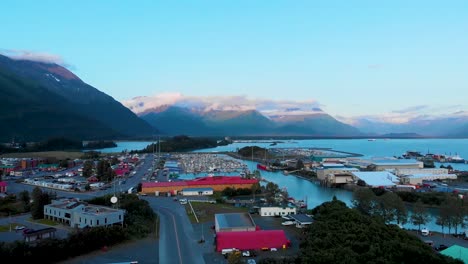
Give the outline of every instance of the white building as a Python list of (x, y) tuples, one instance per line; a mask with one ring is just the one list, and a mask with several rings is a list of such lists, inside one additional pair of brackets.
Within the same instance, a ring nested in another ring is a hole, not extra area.
[(213, 188), (187, 188), (183, 189), (182, 192), (181, 192), (183, 196), (189, 196), (206, 195), (213, 195)]
[(428, 181), (439, 180), (449, 179), (453, 180), (457, 179), (457, 175), (455, 174), (450, 174), (446, 173), (448, 174), (414, 174), (401, 177), (401, 179), (402, 183), (406, 184), (417, 185), (421, 185), (425, 179), (426, 180)]
[(282, 216), (287, 215), (296, 214), (296, 207), (261, 207), (259, 210), (259, 214), (262, 216)]
[(434, 168), (414, 169), (404, 169), (400, 168), (394, 170), (393, 173), (398, 176), (410, 175), (417, 174), (448, 174), (448, 169), (442, 168)]
[(111, 208), (102, 206), (90, 205), (76, 199), (62, 199), (58, 200), (53, 200), (51, 204), (44, 206), (44, 218), (55, 221), (59, 221), (72, 227), (81, 228), (87, 227), (106, 226), (117, 224), (123, 224), (125, 210)]
[(394, 186), (399, 183), (399, 180), (397, 176), (392, 173), (388, 171), (362, 171), (360, 172), (352, 172), (355, 177), (365, 182), (367, 186), (376, 187), (381, 187), (379, 186), (389, 187)]

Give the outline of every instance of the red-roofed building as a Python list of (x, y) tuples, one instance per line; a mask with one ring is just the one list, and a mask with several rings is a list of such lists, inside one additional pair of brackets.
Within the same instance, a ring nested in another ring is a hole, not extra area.
[(251, 188), (253, 184), (259, 183), (257, 179), (246, 179), (239, 176), (215, 176), (209, 177), (198, 178), (191, 180), (178, 181), (170, 182), (142, 182), (142, 193), (166, 192), (170, 192), (172, 193), (181, 191), (185, 188), (211, 188), (215, 191), (221, 191), (228, 187), (237, 189), (242, 188)]
[(0, 182), (0, 193), (6, 193), (7, 191), (7, 182), (1, 181)]
[(284, 230), (260, 230), (256, 231), (230, 232), (218, 232), (216, 235), (216, 247), (217, 251), (221, 251), (224, 249), (228, 249), (235, 248), (241, 250), (258, 250), (275, 248), (278, 249), (286, 248), (290, 247), (290, 242), (287, 238), (285, 234)]

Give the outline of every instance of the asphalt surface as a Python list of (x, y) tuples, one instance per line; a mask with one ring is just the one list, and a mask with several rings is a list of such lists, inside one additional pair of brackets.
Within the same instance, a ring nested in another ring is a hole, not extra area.
[(192, 224), (191, 224), (184, 207), (179, 202), (174, 201), (172, 197), (161, 197), (147, 196), (143, 198), (148, 201), (155, 212), (157, 212), (160, 217), (160, 233), (159, 256), (159, 263), (179, 264), (190, 263), (205, 263), (201, 250), (201, 245), (197, 242), (200, 238), (195, 236)]

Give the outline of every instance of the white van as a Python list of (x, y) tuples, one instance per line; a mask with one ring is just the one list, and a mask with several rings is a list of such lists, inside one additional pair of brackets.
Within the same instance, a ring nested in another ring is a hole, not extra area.
[(423, 228), (422, 230), (421, 228), (421, 235), (424, 236), (428, 236), (430, 233), (428, 229), (427, 228)]
[(180, 202), (180, 204), (187, 204), (188, 200), (187, 202), (187, 199), (184, 198), (179, 200)]

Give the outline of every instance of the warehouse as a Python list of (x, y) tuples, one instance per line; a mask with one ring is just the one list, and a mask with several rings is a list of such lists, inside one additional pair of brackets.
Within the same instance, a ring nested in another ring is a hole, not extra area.
[(250, 189), (253, 185), (258, 183), (258, 180), (254, 179), (246, 179), (239, 176), (214, 176), (210, 177), (204, 177), (198, 178), (191, 180), (187, 180), (167, 182), (142, 182), (142, 193), (152, 194), (157, 192), (160, 193), (171, 193), (175, 194), (187, 188), (211, 188), (215, 191), (221, 191), (228, 187), (236, 189), (243, 188)]
[(251, 214), (245, 213), (226, 213), (224, 214), (215, 214), (215, 231), (218, 232), (246, 231), (256, 231), (256, 226), (253, 220), (250, 215)]
[(235, 248), (241, 250), (271, 250), (272, 248), (279, 249), (285, 249), (289, 247), (291, 243), (287, 238), (285, 234), (284, 230), (257, 230), (259, 231), (247, 232), (221, 232), (216, 234), (216, 250), (220, 252), (224, 249), (230, 249)]

